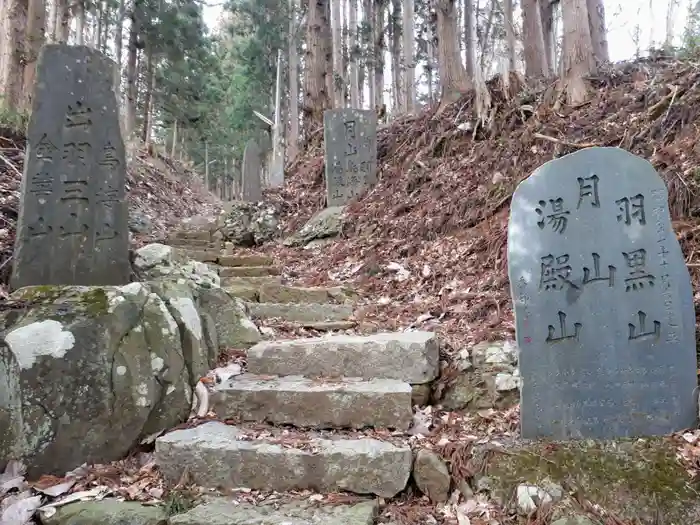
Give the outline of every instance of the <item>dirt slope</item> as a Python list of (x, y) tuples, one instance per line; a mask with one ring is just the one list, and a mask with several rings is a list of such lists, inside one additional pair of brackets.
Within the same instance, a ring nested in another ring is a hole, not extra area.
[[(138, 245), (164, 237), (168, 228), (184, 218), (202, 214), (213, 214), (215, 209), (219, 209), (219, 202), (199, 184), (199, 176), (179, 163), (173, 162), (164, 157), (155, 158), (147, 154), (146, 150), (140, 150), (128, 168), (127, 191), (130, 208), (143, 214), (150, 219), (152, 226), (148, 233), (133, 235), (131, 244)], [(25, 138), (16, 132), (0, 127), (0, 298), (6, 293), (10, 272), (19, 199), (19, 193), (25, 149)]]
[[(307, 251), (284, 249), (279, 253), (298, 273), (300, 282), (319, 284), (332, 281), (331, 276), (355, 283), (372, 301), (365, 314), (381, 322), (383, 328), (413, 326), (435, 329), (455, 346), (514, 333), (506, 270), (506, 230), (510, 197), (517, 184), (542, 163), (587, 146), (619, 146), (651, 161), (668, 183), (672, 215), (688, 261), (700, 260), (698, 241), (700, 141), (696, 122), (700, 107), (700, 71), (692, 63), (666, 59), (656, 59), (618, 65), (593, 80), (595, 91), (590, 102), (575, 108), (554, 105), (552, 86), (521, 90), (513, 78), (507, 89), (499, 77), (489, 82), (491, 107), (483, 125), (476, 126), (471, 95), (438, 114), (432, 111), (398, 120), (378, 131), (379, 184), (349, 208), (352, 220), (344, 239), (322, 249), (312, 258)], [(282, 206), (286, 231), (293, 231), (324, 204), (323, 153), (320, 133), (302, 156), (289, 169), (289, 185), (267, 194)]]

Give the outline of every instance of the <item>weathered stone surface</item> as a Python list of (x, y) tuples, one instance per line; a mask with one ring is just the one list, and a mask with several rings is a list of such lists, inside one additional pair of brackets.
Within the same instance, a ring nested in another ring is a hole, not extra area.
[(199, 239), (192, 239), (173, 237), (168, 237), (166, 240), (166, 244), (170, 246), (177, 247), (181, 247), (193, 249), (212, 249), (218, 247), (212, 242), (207, 240)]
[(150, 232), (152, 228), (152, 222), (149, 216), (143, 211), (136, 209), (131, 209), (129, 212), (128, 225), (129, 231), (138, 234), (146, 234)]
[(299, 501), (282, 504), (255, 505), (245, 502), (232, 502), (222, 499), (218, 499), (198, 506), (186, 513), (171, 517), (168, 525), (373, 525), (375, 517), (378, 511), (378, 500), (372, 500), (352, 504), (330, 505), (318, 505), (318, 503), (307, 501)]
[(331, 238), (336, 236), (340, 233), (343, 222), (346, 217), (345, 210), (345, 206), (335, 206), (326, 208), (318, 212), (296, 233), (286, 239), (283, 243), (288, 246), (303, 246), (315, 240)]
[(273, 266), (239, 266), (237, 267), (221, 267), (219, 270), (220, 277), (260, 277), (278, 275), (280, 274), (280, 268)]
[(179, 247), (174, 248), (176, 256), (181, 259), (188, 259), (200, 262), (209, 263), (217, 263), (221, 253), (221, 249), (195, 249)]
[(517, 341), (520, 348), (520, 372), (523, 378), (521, 409), (522, 435), (527, 438), (550, 436), (556, 438), (599, 438), (666, 434), (695, 425), (697, 419), (695, 325), (692, 291), (688, 271), (671, 225), (665, 184), (648, 162), (618, 148), (589, 148), (546, 163), (519, 185), (512, 199), (508, 238), (509, 275), (515, 308)]
[(251, 301), (255, 302), (259, 300), (259, 287), (254, 285), (239, 284), (225, 287), (224, 289), (230, 296), (235, 297), (242, 299), (246, 301)]
[[(548, 498), (554, 503), (564, 496), (562, 487), (566, 487), (566, 493), (586, 494), (585, 499), (592, 504), (608, 511), (624, 522), (635, 523), (650, 523), (651, 516), (663, 516), (668, 523), (698, 523), (700, 519), (700, 500), (683, 465), (678, 462), (676, 444), (664, 438), (648, 438), (643, 440), (592, 441), (587, 440), (552, 443), (544, 440), (535, 443), (509, 445), (501, 452), (491, 446), (477, 447), (474, 451), (476, 462), (488, 457), (485, 474), (492, 497), (506, 505), (513, 505), (518, 512), (525, 513), (528, 505), (524, 492), (531, 496), (535, 492), (534, 504)], [(519, 487), (521, 494), (521, 502), (513, 497)]]
[(494, 408), (502, 410), (516, 405), (519, 401), (520, 375), (517, 367), (518, 347), (511, 341), (495, 341), (491, 342), (481, 342), (468, 349), (462, 350), (455, 362), (463, 372), (452, 380), (445, 389), (441, 403), (446, 410), (474, 410)]
[(155, 458), (166, 481), (171, 484), (177, 483), (186, 467), (194, 483), (207, 487), (221, 486), (226, 488), (239, 487), (280, 491), (309, 489), (321, 492), (348, 491), (360, 494), (374, 494), (384, 497), (392, 497), (405, 488), (412, 469), (412, 453), (409, 446), (399, 446), (373, 439), (343, 440), (329, 440), (312, 438), (304, 449), (288, 448), (268, 440), (248, 440), (240, 429), (216, 421), (193, 428), (171, 432), (156, 440)]
[(279, 223), (279, 211), (275, 205), (269, 203), (234, 201), (226, 204), (226, 211), (219, 219), (220, 231), (223, 236), (223, 240), (241, 246), (250, 246), (259, 245), (276, 237), (281, 231)]
[(242, 176), (242, 200), (248, 202), (258, 202), (262, 200), (262, 153), (260, 148), (254, 140), (250, 139), (246, 144), (243, 155)]
[(258, 266), (256, 267), (266, 266), (270, 266), (274, 263), (272, 257), (261, 255), (221, 255), (218, 260), (218, 264), (225, 267)]
[(247, 316), (244, 304), (241, 300), (231, 296), (222, 289), (217, 288), (199, 290), (197, 301), (200, 310), (210, 315), (214, 322), (220, 348), (248, 348), (261, 340), (261, 336), (257, 327)]
[(167, 521), (167, 516), (162, 506), (144, 505), (138, 502), (120, 501), (113, 499), (104, 499), (100, 501), (81, 501), (58, 507), (53, 515), (49, 516), (45, 511), (40, 512), (41, 523), (47, 525), (165, 525)]
[(213, 404), (218, 415), (227, 418), (241, 417), (243, 421), (269, 422), (275, 424), (289, 424), (301, 427), (328, 428), (362, 428), (366, 427), (408, 429), (412, 421), (411, 388), (409, 384), (392, 379), (375, 379), (368, 381), (350, 378), (328, 381), (306, 379), (299, 376), (270, 377), (245, 374), (233, 378), (216, 387)]
[(416, 484), (423, 494), (427, 495), (432, 502), (444, 502), (448, 500), (450, 492), (451, 477), (446, 465), (442, 458), (432, 450), (422, 449), (417, 452), (414, 464), (413, 475)]
[(194, 287), (219, 287), (220, 279), (217, 273), (206, 264), (201, 262), (183, 259), (172, 247), (161, 244), (150, 244), (136, 250), (133, 266), (135, 272), (141, 280), (182, 280)]
[(112, 84), (114, 66), (104, 55), (88, 47), (51, 44), (42, 47), (38, 60), (31, 118), (27, 132), (27, 147), (16, 236), (11, 283), (13, 289), (31, 285), (120, 285), (129, 283), (130, 273), (129, 254), (128, 207), (125, 197), (126, 169), (125, 152), (120, 130), (118, 108)]
[(248, 351), (248, 370), (254, 374), (291, 375), (302, 375), (306, 377), (338, 376), (394, 379), (414, 384), (426, 383), (436, 378), (439, 370), (439, 344), (434, 332), (410, 332), (382, 333), (365, 336), (334, 335), (315, 338), (261, 342)]
[(264, 319), (277, 318), (291, 322), (308, 323), (322, 321), (339, 321), (346, 320), (353, 315), (353, 307), (348, 305), (322, 304), (315, 304), (311, 303), (301, 304), (267, 303), (247, 303), (251, 317)]
[(326, 181), (328, 207), (344, 205), (359, 195), (368, 187), (376, 183), (377, 139), (376, 133), (377, 117), (375, 110), (344, 109), (324, 110), (325, 177)]
[(260, 302), (279, 303), (341, 303), (346, 302), (349, 298), (349, 293), (346, 295), (341, 287), (332, 288), (312, 287), (300, 287), (290, 286), (274, 283), (268, 283), (260, 287)]
[(0, 426), (0, 458), (22, 460), (28, 465), (30, 477), (46, 474), (63, 474), (83, 463), (106, 462), (121, 458), (140, 437), (171, 427), (183, 421), (190, 412), (192, 388), (196, 379), (188, 372), (208, 360), (206, 356), (183, 352), (179, 327), (166, 305), (148, 284), (132, 283), (121, 287), (64, 287), (52, 286), (26, 287), (15, 292), (11, 298), (29, 302), (29, 309), (5, 309), (0, 316)]

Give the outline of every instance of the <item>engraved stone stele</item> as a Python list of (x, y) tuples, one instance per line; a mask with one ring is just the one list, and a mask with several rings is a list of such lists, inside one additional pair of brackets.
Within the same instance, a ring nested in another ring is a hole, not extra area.
[(125, 193), (126, 171), (125, 151), (119, 124), (117, 101), (112, 87), (113, 65), (107, 57), (89, 47), (52, 44), (43, 47), (39, 58), (31, 119), (29, 125), (11, 283), (13, 289), (31, 285), (121, 285), (129, 282), (130, 268), (128, 253), (128, 210)]
[(260, 148), (254, 140), (250, 139), (246, 144), (243, 156), (242, 179), (242, 200), (249, 202), (258, 202), (262, 200), (262, 161), (261, 157), (262, 153)]
[(377, 123), (376, 112), (371, 110), (338, 109), (324, 111), (325, 176), (327, 195), (327, 207), (331, 207), (344, 205), (362, 193), (366, 188), (375, 184), (377, 180)]
[(520, 348), (521, 392), (521, 431), (524, 438), (548, 437), (558, 439), (605, 438), (662, 435), (693, 426), (696, 421), (696, 376), (695, 315), (689, 274), (670, 221), (668, 194), (664, 182), (647, 161), (618, 148), (588, 148), (544, 164), (518, 186), (513, 196), (508, 231), (508, 269), (516, 320), (516, 336)]

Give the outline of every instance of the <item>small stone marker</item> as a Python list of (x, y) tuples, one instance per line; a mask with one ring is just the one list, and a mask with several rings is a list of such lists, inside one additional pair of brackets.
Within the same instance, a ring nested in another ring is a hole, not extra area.
[(521, 429), (523, 438), (604, 438), (662, 435), (693, 426), (696, 421), (696, 374), (695, 315), (689, 273), (670, 221), (667, 188), (649, 162), (618, 148), (588, 148), (544, 164), (518, 186), (513, 196), (508, 231), (508, 268), (515, 311), (517, 340), (520, 348), (521, 392)]
[(377, 143), (377, 121), (376, 112), (371, 110), (338, 109), (324, 111), (325, 174), (327, 193), (327, 207), (331, 207), (344, 205), (363, 192), (365, 188), (376, 183)]
[(243, 157), (242, 180), (242, 200), (249, 202), (258, 202), (262, 200), (262, 180), (261, 182), (262, 171), (261, 156), (262, 152), (256, 142), (251, 138), (246, 144)]
[(113, 65), (103, 54), (85, 46), (52, 45), (43, 46), (37, 68), (37, 78), (31, 118), (29, 125), (11, 284), (13, 289), (31, 285), (118, 285), (128, 283), (130, 276), (128, 248), (128, 210), (125, 195), (126, 169), (125, 151), (120, 130), (117, 103), (112, 85)]

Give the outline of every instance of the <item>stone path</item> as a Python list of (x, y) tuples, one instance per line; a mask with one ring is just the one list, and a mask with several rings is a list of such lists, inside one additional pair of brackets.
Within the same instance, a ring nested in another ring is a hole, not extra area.
[[(412, 422), (415, 394), (439, 375), (439, 344), (433, 332), (406, 332), (355, 336), (327, 334), (316, 338), (263, 341), (247, 349), (247, 372), (215, 386), (211, 404), (219, 419), (238, 422), (235, 426), (212, 420), (193, 428), (172, 431), (156, 440), (155, 458), (167, 483), (176, 484), (186, 469), (193, 483), (210, 488), (239, 488), (280, 491), (311, 490), (325, 493), (341, 491), (390, 498), (404, 490), (413, 469), (413, 454), (405, 434)], [(302, 325), (315, 324), (332, 328), (352, 325), (352, 293), (341, 288), (305, 288), (283, 284), (280, 270), (269, 257), (233, 255), (211, 235), (204, 232), (175, 235), (172, 242), (191, 257), (215, 265), (222, 280), (222, 287), (230, 294), (244, 299), (252, 317), (271, 322), (278, 320)], [(323, 521), (354, 524), (372, 523), (375, 502), (322, 510), (279, 510), (245, 521), (241, 513), (264, 511), (227, 508), (233, 517), (226, 523), (319, 523)], [(201, 508), (179, 517), (171, 523), (199, 523)], [(351, 430), (374, 429), (391, 438), (379, 440)]]

